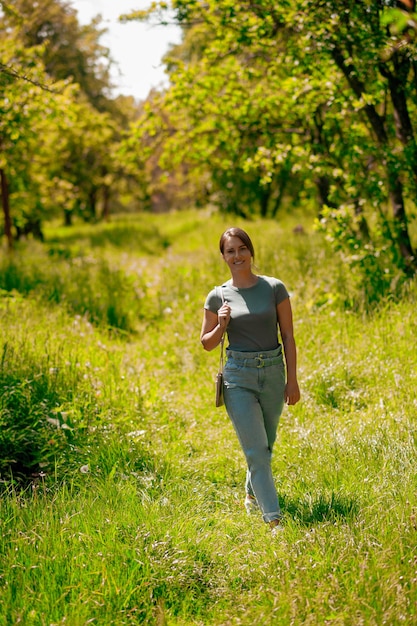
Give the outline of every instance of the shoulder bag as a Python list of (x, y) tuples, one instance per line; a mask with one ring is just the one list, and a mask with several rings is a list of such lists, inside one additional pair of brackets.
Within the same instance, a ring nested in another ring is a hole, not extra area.
[[(220, 356), (218, 373), (217, 373), (215, 381), (215, 406), (220, 407), (224, 405), (224, 383), (223, 379), (224, 357), (224, 332), (220, 342)], [(224, 298), (222, 288), (221, 293), (222, 303), (224, 303)]]

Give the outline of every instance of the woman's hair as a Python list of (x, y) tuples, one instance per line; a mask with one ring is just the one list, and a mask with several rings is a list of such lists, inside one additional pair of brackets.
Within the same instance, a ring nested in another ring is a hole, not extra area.
[(245, 231), (241, 229), (236, 227), (232, 227), (227, 229), (221, 236), (219, 246), (221, 253), (224, 254), (225, 241), (227, 237), (238, 237), (249, 250), (254, 261), (255, 258), (255, 253), (253, 245), (251, 240), (249, 236)]

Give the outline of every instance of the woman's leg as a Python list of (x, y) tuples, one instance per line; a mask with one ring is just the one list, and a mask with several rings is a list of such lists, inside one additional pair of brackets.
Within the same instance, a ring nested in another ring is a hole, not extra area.
[(276, 436), (276, 432), (284, 401), (285, 376), (283, 366), (275, 365), (261, 370), (254, 368), (244, 368), (238, 377), (235, 373), (230, 378), (226, 376), (225, 399), (226, 408), (235, 429), (248, 465), (247, 476), (247, 493), (255, 496), (262, 512), (264, 521), (268, 522), (278, 519), (281, 513), (272, 474), (271, 465), (272, 450)]
[(285, 378), (285, 371), (283, 363), (263, 369), (262, 373), (261, 392), (259, 397), (262, 410), (269, 448), (272, 452), (275, 441), (280, 417), (284, 407), (284, 396), (286, 379)]

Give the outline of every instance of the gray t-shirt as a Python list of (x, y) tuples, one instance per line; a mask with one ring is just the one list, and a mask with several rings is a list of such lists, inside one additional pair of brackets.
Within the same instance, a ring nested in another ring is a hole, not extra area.
[(216, 314), (222, 303), (220, 289), (222, 290), (224, 299), (228, 302), (231, 308), (231, 316), (227, 331), (230, 349), (245, 352), (263, 351), (276, 349), (279, 345), (277, 326), (277, 305), (287, 298), (289, 294), (284, 284), (279, 280), (273, 277), (263, 276), (258, 276), (258, 281), (254, 286), (247, 288), (237, 288), (232, 285), (230, 280), (210, 292), (206, 299), (204, 308)]

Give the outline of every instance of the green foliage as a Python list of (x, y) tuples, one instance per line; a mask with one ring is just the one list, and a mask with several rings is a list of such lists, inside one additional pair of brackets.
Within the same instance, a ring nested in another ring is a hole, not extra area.
[[(377, 3), (336, 1), (320, 3), (304, 0), (298, 3), (242, 2), (237, 6), (227, 0), (210, 0), (203, 4), (191, 0), (171, 3), (178, 23), (184, 26), (184, 40), (165, 58), (172, 84), (167, 91), (149, 99), (128, 143), (136, 141), (142, 158), (147, 162), (157, 156), (159, 169), (174, 176), (186, 169), (189, 188), (194, 190), (196, 181), (204, 185), (208, 198), (227, 212), (242, 216), (275, 217), (282, 209), (315, 205), (319, 213), (322, 207), (341, 208), (351, 203), (365, 211), (371, 222), (368, 232), (371, 250), (379, 250), (381, 235), (370, 228), (381, 212), (386, 222), (391, 207), (393, 227), (389, 234), (384, 229), (382, 247), (395, 248), (392, 256), (400, 270), (416, 271), (415, 252), (408, 228), (414, 205), (417, 174), (417, 143), (411, 121), (415, 115), (417, 99), (412, 64), (414, 53), (411, 34), (391, 28), (389, 8)], [(166, 4), (156, 2), (138, 18), (158, 16), (169, 8)]]
[[(113, 338), (110, 348), (87, 321), (79, 316), (68, 317), (64, 307), (50, 311), (36, 300), (27, 300), (16, 293), (3, 292), (0, 301), (0, 313), (2, 324), (7, 325), (7, 338), (3, 336), (0, 370), (0, 417), (1, 429), (0, 446), (1, 456), (0, 471), (2, 482), (46, 479), (55, 481), (79, 471), (84, 465), (94, 471), (96, 463), (102, 468), (111, 462), (110, 449), (117, 444), (117, 462), (122, 465), (120, 432), (126, 432), (141, 415), (141, 400), (136, 391), (128, 392), (128, 384), (119, 371), (123, 353)], [(117, 397), (126, 399), (123, 408), (114, 403)], [(104, 463), (102, 445), (110, 446)], [(140, 457), (132, 464), (132, 471), (140, 467)], [(129, 406), (130, 417), (124, 413)]]
[(93, 20), (90, 24), (82, 26), (78, 22), (76, 10), (66, 3), (54, 0), (39, 0), (35, 6), (31, 0), (14, 0), (13, 11), (5, 11), (1, 17), (0, 28), (3, 32), (13, 31), (25, 49), (37, 48), (47, 75), (55, 82), (70, 80), (80, 86), (81, 90), (96, 109), (103, 110), (110, 104), (106, 95), (110, 85), (109, 69), (110, 65), (109, 50), (99, 42), (104, 30), (100, 26), (100, 19)]
[(66, 443), (59, 440), (66, 432), (60, 429), (58, 433), (58, 440), (54, 439), (57, 428), (53, 429), (48, 423), (50, 407), (41, 402), (45, 399), (45, 381), (35, 380), (23, 380), (19, 377), (1, 375), (1, 434), (0, 449), (2, 462), (1, 474), (10, 469), (16, 475), (39, 471), (39, 467), (49, 467), (61, 447), (66, 448)]
[[(80, 445), (83, 440), (83, 424), (71, 419), (71, 413), (61, 412), (60, 407), (70, 399), (67, 397), (69, 380), (64, 381), (57, 367), (45, 368), (44, 364), (30, 361), (27, 352), (22, 348), (18, 354), (14, 353), (15, 347), (6, 343), (2, 345), (3, 350), (0, 374), (0, 423), (1, 427), (0, 448), (0, 474), (3, 480), (16, 479), (35, 479), (47, 472), (52, 473), (59, 467), (70, 466), (75, 445)], [(83, 418), (88, 420), (87, 411)], [(73, 386), (71, 393), (76, 390)]]
[(40, 0), (35, 6), (26, 0), (18, 0), (12, 10), (6, 10), (0, 14), (0, 170), (10, 192), (1, 199), (6, 214), (6, 201), (9, 200), (14, 239), (26, 231), (42, 238), (41, 223), (51, 217), (61, 213), (67, 223), (80, 214), (87, 222), (107, 218), (111, 210), (131, 201), (137, 187), (134, 177), (127, 174), (117, 155), (118, 143), (137, 112), (132, 98), (109, 98), (109, 50), (98, 43), (103, 33), (98, 19), (85, 27), (78, 24), (75, 10), (59, 0)]
[(323, 208), (320, 220), (316, 220), (316, 228), (324, 234), (334, 250), (349, 267), (352, 271), (352, 276), (357, 292), (361, 294), (365, 308), (370, 310), (377, 303), (386, 297), (399, 297), (401, 293), (401, 287), (407, 282), (405, 261), (400, 257), (392, 235), (395, 225), (389, 222), (382, 216), (374, 228), (371, 237), (368, 230), (363, 230), (365, 218), (362, 212), (356, 212), (353, 206), (345, 205), (336, 210), (328, 207)]

